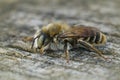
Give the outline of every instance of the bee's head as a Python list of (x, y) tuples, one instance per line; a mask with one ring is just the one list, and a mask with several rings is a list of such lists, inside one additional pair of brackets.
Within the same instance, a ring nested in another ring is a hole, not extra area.
[(39, 29), (34, 36), (33, 43), (32, 42), (32, 47), (30, 48), (34, 48), (33, 47), (37, 49), (37, 48), (40, 49), (43, 47), (47, 46), (51, 41), (52, 43), (52, 41), (55, 37), (57, 35), (61, 33), (62, 32), (63, 32), (69, 28), (68, 26), (63, 24), (57, 23), (53, 23), (49, 24), (47, 26), (43, 26), (40, 31)]
[(51, 38), (48, 34), (41, 32), (39, 34), (35, 35), (35, 36), (32, 43), (32, 47), (31, 48), (41, 49), (43, 47), (47, 46), (47, 44), (49, 44), (51, 40)]

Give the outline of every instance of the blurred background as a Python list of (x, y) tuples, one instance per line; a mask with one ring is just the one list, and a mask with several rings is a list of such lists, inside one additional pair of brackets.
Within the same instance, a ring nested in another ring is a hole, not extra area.
[[(120, 46), (120, 0), (0, 0), (0, 80), (55, 80), (120, 80)], [(79, 24), (88, 26), (92, 26), (96, 27), (102, 31), (107, 34), (108, 42), (106, 46), (102, 51), (106, 52), (104, 53), (113, 54), (111, 55), (106, 55), (111, 58), (113, 58), (111, 62), (104, 61), (95, 57), (95, 53), (86, 51), (82, 51), (71, 52), (71, 59), (70, 64), (66, 64), (66, 62), (63, 57), (61, 59), (59, 54), (63, 54), (60, 52), (49, 53), (42, 56), (38, 54), (34, 54), (30, 49), (31, 42), (26, 42), (21, 39), (24, 37), (33, 36), (36, 30), (42, 27), (43, 26), (53, 22), (62, 22), (66, 23), (70, 25)], [(30, 57), (25, 57), (28, 56)]]

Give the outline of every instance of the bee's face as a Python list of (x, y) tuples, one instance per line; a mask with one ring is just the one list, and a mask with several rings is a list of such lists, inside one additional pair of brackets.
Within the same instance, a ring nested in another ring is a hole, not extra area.
[(40, 48), (44, 47), (48, 44), (49, 44), (51, 40), (52, 40), (50, 36), (44, 33), (41, 33), (40, 35), (35, 38), (34, 38), (32, 47), (40, 49)]

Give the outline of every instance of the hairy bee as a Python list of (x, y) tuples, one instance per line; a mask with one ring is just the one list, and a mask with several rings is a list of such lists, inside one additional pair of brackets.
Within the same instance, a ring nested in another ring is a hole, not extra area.
[[(79, 26), (74, 26), (70, 27), (70, 26), (66, 24), (56, 23), (50, 23), (52, 24), (48, 24), (48, 25), (41, 28), (41, 30), (37, 31), (35, 35), (34, 36), (33, 42), (32, 44), (32, 48), (35, 48), (36, 50), (39, 49), (41, 54), (42, 54), (47, 46), (51, 44), (51, 42), (56, 43), (56, 42), (63, 43), (64, 47), (64, 51), (66, 52), (64, 52), (66, 56), (67, 62), (69, 62), (69, 47), (68, 49), (69, 45), (67, 44), (69, 44), (73, 47), (77, 45), (78, 44), (79, 44), (90, 50), (94, 51), (94, 52), (98, 53), (98, 55), (104, 58), (105, 59), (107, 59), (103, 56), (102, 52), (95, 48), (95, 45), (99, 45), (104, 44), (107, 42), (106, 36), (99, 30), (97, 28), (84, 26), (83, 25)], [(54, 40), (55, 39), (57, 40)]]
[(103, 52), (101, 52), (97, 49), (94, 47), (100, 45), (104, 45), (107, 41), (107, 39), (105, 35), (99, 30), (98, 29), (93, 27), (89, 27), (81, 25), (82, 26), (75, 26), (70, 29), (70, 30), (60, 34), (57, 36), (58, 41), (60, 41), (64, 42), (65, 55), (66, 55), (67, 62), (69, 62), (69, 52), (68, 48), (69, 50), (68, 46), (69, 48), (68, 44), (71, 44), (73, 47), (77, 45), (78, 44), (79, 44), (90, 50), (95, 52), (99, 54), (98, 55), (104, 58), (104, 59), (108, 59), (104, 57), (102, 53)]
[(54, 42), (55, 44), (55, 40), (54, 39), (56, 35), (57, 37), (57, 35), (66, 31), (69, 30), (70, 27), (66, 24), (62, 23), (63, 24), (59, 23), (51, 23), (46, 26), (44, 26), (39, 30), (35, 33), (32, 45), (31, 49), (32, 48), (36, 49), (35, 50), (39, 49), (41, 54), (43, 54), (44, 51), (47, 46), (51, 44), (51, 42)]

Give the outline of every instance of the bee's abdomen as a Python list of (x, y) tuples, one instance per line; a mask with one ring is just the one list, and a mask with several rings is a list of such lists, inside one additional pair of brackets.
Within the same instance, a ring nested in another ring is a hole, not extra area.
[(95, 43), (98, 44), (105, 44), (107, 42), (107, 38), (106, 37), (103, 33), (99, 32), (97, 32), (96, 37)]
[(106, 37), (103, 33), (99, 32), (91, 32), (91, 33), (88, 37), (84, 37), (83, 40), (88, 42), (92, 44), (102, 44), (106, 43), (107, 39), (106, 41)]

